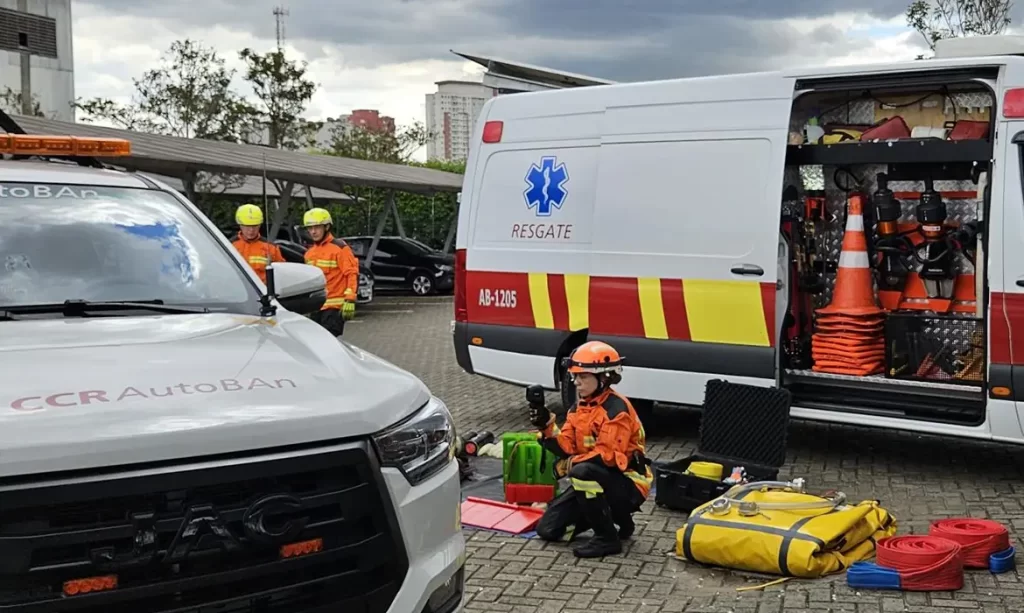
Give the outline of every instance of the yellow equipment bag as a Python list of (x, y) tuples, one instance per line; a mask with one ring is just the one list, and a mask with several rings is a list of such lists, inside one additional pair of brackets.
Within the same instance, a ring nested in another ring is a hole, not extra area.
[[(866, 560), (873, 556), (877, 539), (894, 535), (897, 527), (895, 518), (875, 501), (865, 501), (855, 505), (843, 505), (832, 508), (800, 509), (759, 509), (751, 516), (749, 507), (742, 515), (737, 504), (733, 504), (726, 510), (712, 513), (713, 500), (693, 510), (685, 525), (676, 532), (676, 554), (693, 562), (752, 572), (807, 578), (816, 578), (845, 570), (854, 562)], [(747, 491), (736, 495), (745, 503), (820, 503), (828, 499), (810, 494), (779, 490), (763, 489)]]

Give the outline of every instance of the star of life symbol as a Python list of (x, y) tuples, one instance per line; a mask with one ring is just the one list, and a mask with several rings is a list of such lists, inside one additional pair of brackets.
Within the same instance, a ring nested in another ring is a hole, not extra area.
[(552, 215), (552, 207), (560, 209), (569, 195), (563, 185), (568, 181), (569, 177), (564, 163), (558, 163), (555, 156), (542, 157), (540, 165), (533, 164), (525, 177), (525, 181), (529, 187), (523, 192), (527, 208), (536, 208), (536, 216), (545, 217)]

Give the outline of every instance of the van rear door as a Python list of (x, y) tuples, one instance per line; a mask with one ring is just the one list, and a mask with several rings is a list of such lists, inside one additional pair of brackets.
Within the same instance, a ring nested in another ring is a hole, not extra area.
[(598, 182), (592, 231), (589, 337), (609, 341), (627, 358), (629, 370), (620, 388), (629, 396), (700, 405), (707, 379), (716, 378), (761, 385), (774, 385), (777, 379), (776, 347), (781, 316), (776, 307), (781, 200), (794, 80), (775, 75), (740, 75), (647, 85), (630, 90), (630, 97), (607, 107), (598, 163)]

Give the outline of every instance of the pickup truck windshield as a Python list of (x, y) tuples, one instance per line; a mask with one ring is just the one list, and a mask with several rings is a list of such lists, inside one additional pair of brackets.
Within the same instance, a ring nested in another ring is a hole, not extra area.
[(211, 233), (172, 195), (157, 190), (56, 184), (0, 183), (0, 307), (62, 303), (67, 300), (102, 301), (161, 301), (165, 304), (203, 307), (215, 311), (251, 313), (258, 311), (256, 289)]

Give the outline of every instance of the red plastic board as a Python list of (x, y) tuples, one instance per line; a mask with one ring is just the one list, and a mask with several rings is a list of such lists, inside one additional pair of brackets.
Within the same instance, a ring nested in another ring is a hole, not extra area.
[(469, 497), (461, 505), (462, 524), (468, 526), (517, 534), (533, 529), (543, 514), (543, 510), (530, 507), (526, 507), (479, 498)]
[(548, 503), (554, 498), (555, 486), (551, 485), (507, 484), (505, 487), (505, 498), (508, 503), (528, 504), (533, 503)]

